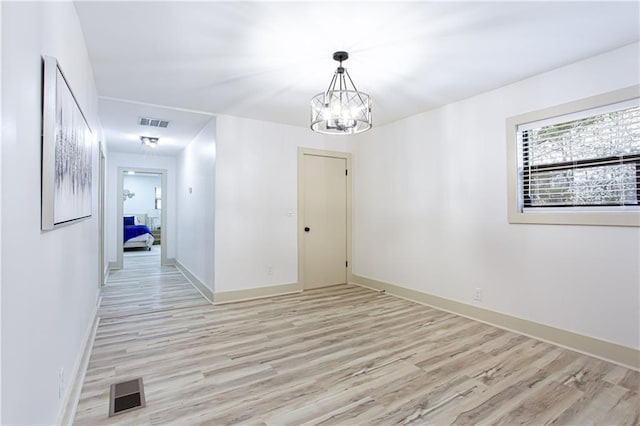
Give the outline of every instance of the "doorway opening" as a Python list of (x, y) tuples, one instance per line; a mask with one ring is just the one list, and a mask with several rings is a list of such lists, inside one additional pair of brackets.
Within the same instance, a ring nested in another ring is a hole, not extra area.
[(303, 290), (348, 283), (351, 269), (350, 259), (351, 247), (351, 177), (349, 172), (351, 168), (351, 154), (340, 152), (326, 151), (304, 148), (298, 148), (298, 278)]
[(163, 169), (147, 169), (131, 167), (119, 167), (118, 172), (118, 216), (119, 223), (117, 241), (117, 267), (121, 269), (136, 263), (155, 263), (163, 265), (167, 264), (166, 248), (167, 244), (166, 195), (167, 172)]

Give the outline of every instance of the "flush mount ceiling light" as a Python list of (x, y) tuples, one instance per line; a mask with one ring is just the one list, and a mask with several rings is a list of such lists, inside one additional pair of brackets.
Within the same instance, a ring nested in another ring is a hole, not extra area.
[(155, 147), (158, 145), (159, 138), (155, 137), (141, 136), (140, 138), (142, 145), (146, 146)]
[(333, 53), (333, 59), (339, 61), (340, 65), (336, 70), (327, 90), (314, 96), (311, 101), (311, 129), (318, 133), (338, 135), (354, 134), (366, 131), (372, 127), (371, 99), (368, 94), (358, 91), (346, 69), (342, 67), (342, 62), (348, 59), (348, 53), (343, 51)]

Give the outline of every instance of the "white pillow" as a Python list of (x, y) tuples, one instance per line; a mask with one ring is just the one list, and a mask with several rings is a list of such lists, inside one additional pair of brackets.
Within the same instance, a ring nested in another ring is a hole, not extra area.
[(138, 215), (134, 215), (134, 221), (135, 225), (145, 225), (145, 223), (141, 222), (140, 217)]

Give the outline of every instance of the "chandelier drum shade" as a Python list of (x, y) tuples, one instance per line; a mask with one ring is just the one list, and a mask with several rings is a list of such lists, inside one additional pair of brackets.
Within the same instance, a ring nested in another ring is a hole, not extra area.
[(369, 130), (372, 126), (371, 99), (368, 94), (358, 91), (347, 71), (341, 64), (349, 57), (347, 52), (340, 51), (334, 53), (333, 58), (340, 63), (334, 74), (327, 90), (314, 96), (311, 101), (311, 129), (316, 132), (325, 134), (340, 135), (356, 134)]

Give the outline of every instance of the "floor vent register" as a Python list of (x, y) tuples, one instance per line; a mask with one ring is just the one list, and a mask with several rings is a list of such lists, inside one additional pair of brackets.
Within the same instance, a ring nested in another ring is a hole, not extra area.
[(110, 392), (109, 417), (125, 412), (136, 410), (145, 406), (145, 400), (142, 377), (136, 379), (114, 384), (111, 385)]

